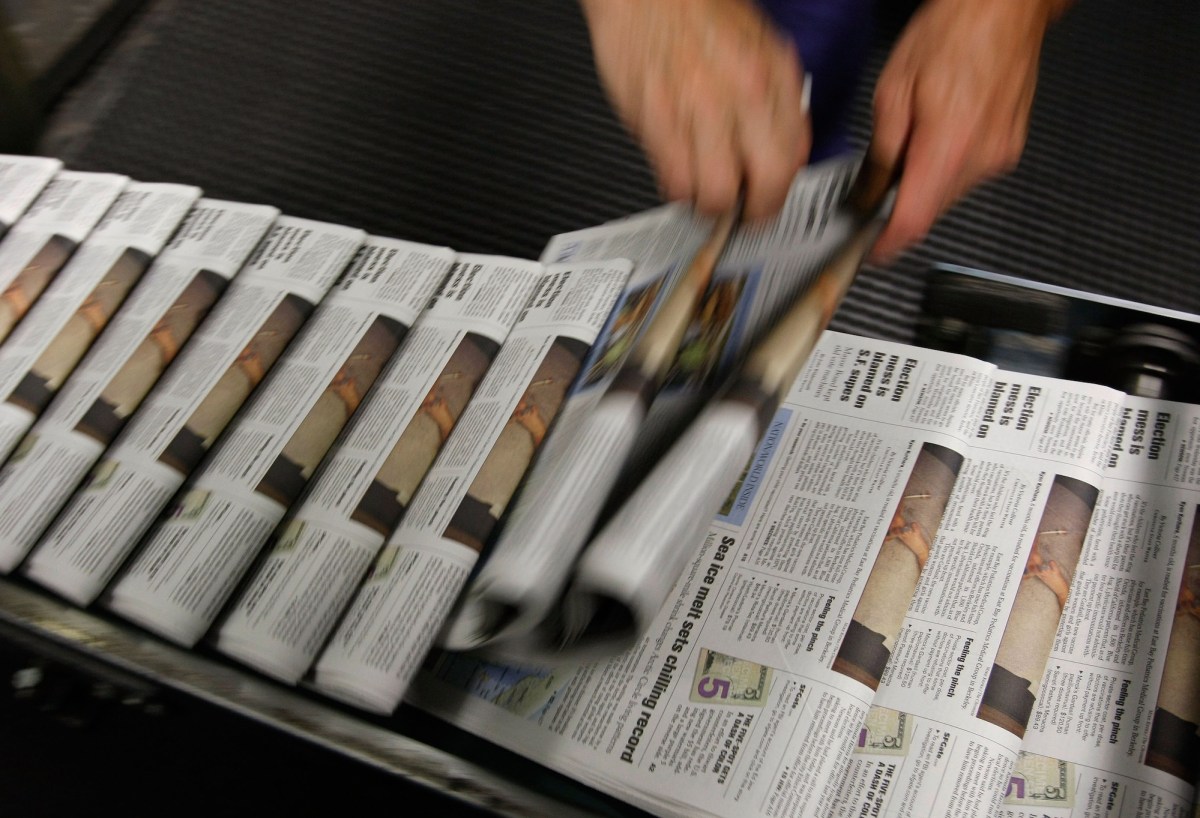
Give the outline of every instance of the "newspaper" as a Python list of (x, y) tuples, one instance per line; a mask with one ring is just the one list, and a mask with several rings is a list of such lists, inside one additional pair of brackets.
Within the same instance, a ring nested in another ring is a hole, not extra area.
[(147, 538), (138, 556), (109, 590), (108, 608), (177, 643), (190, 647), (204, 634), (283, 515), (298, 499), (341, 431), (370, 391), (384, 366), (400, 347), (416, 317), (445, 277), (454, 255), (447, 249), (370, 237), (333, 291), (327, 295), (266, 381)]
[(31, 558), (38, 566), (39, 581), (78, 605), (89, 605), (107, 584), (273, 365), (351, 260), (366, 235), (358, 229), (281, 216), (171, 368), (165, 373), (40, 541)]
[(201, 193), (199, 189), (180, 185), (133, 183), (124, 190), (58, 276), (52, 282), (0, 350), (0, 439), (0, 458), (7, 458), (38, 415), (42, 412), (148, 268)]
[[(14, 560), (30, 550), (71, 496), (208, 313), (279, 214), (276, 208), (200, 199), (114, 319), (22, 441), (16, 453), (0, 470), (0, 548)], [(53, 561), (44, 561), (45, 553), (25, 566), (25, 574), (54, 587)]]
[(314, 482), (311, 491), (276, 534), (266, 556), (216, 632), (216, 646), (222, 652), (293, 685), (310, 666), (381, 548), (399, 523), (425, 475), (446, 442), (516, 319), (542, 267), (509, 259), (463, 256), (456, 262), (446, 286), (416, 321), (407, 344), (391, 361)]
[[(228, 286), (229, 278), (275, 211), (250, 207), (238, 242), (223, 232), (216, 290), (194, 303), (185, 295), (206, 269), (184, 250), (217, 224), (206, 208), (243, 206), (202, 200), (135, 290), (131, 274), (96, 326), (72, 342), (71, 376), (46, 386), (32, 432), (0, 471), (0, 527), (52, 523), (25, 563), (28, 576), (83, 606), (103, 592), (114, 611), (185, 645), (211, 628), (217, 649), (271, 675), (380, 714), (405, 698), (464, 729), (655, 814), (739, 816), (1186, 816), (1194, 810), (1200, 746), (1200, 407), (1126, 395), (1103, 387), (1008, 371), (969, 357), (817, 330), (826, 323), (880, 222), (854, 206), (864, 176), (853, 161), (816, 168), (799, 177), (780, 220), (756, 227), (700, 219), (676, 205), (552, 239), (540, 263), (465, 256), (299, 219), (280, 218)], [(23, 383), (43, 354), (21, 349), (56, 337), (94, 285), (73, 283), (75, 266), (105, 272), (98, 249), (133, 246), (119, 233), (140, 209), (128, 194), (179, 191), (181, 219), (198, 191), (60, 171), (0, 244), (0, 274), (39, 271), (31, 256), (62, 234), (58, 265), (85, 242), (2, 348), (0, 360)], [(570, 471), (619, 448), (587, 425), (611, 396), (626, 399), (618, 468)], [(149, 366), (137, 362), (175, 306), (205, 302)], [(531, 508), (553, 524), (528, 541)], [(445, 646), (483, 646), (474, 653), (429, 652), (438, 637)], [(512, 276), (484, 287), (488, 264)], [(177, 280), (157, 275), (170, 264), (191, 271)], [(80, 300), (51, 310), (63, 290)], [(37, 534), (8, 558), (15, 568)]]
[[(808, 292), (789, 310), (738, 371), (735, 379), (709, 404), (587, 546), (575, 568), (562, 603), (562, 625), (555, 637), (562, 647), (585, 642), (624, 646), (643, 632), (666, 599), (673, 583), (686, 563), (690, 545), (702, 540), (707, 523), (719, 509), (754, 453), (756, 442), (769, 432), (770, 421), (850, 285), (883, 224), (882, 219), (868, 220), (824, 268)], [(616, 627), (614, 620), (629, 624)]]
[[(753, 227), (719, 223), (685, 268), (686, 275), (657, 283), (667, 293), (625, 359), (610, 364), (617, 372), (596, 386), (603, 391), (560, 449), (543, 455), (495, 548), (473, 582), (443, 640), (445, 646), (460, 650), (500, 641), (533, 641), (515, 652), (522, 655), (550, 654), (586, 636), (593, 643), (628, 637), (646, 625), (646, 618), (627, 619), (629, 627), (603, 626), (604, 638), (587, 626), (592, 617), (586, 602), (610, 583), (580, 576), (576, 561), (586, 570), (599, 543), (601, 560), (616, 540), (622, 545), (609, 559), (620, 595), (652, 617), (681, 565), (665, 564), (654, 555), (683, 553), (673, 543), (694, 541), (743, 466), (761, 432), (759, 416), (772, 409), (753, 406), (754, 383), (692, 425), (687, 438), (658, 467), (675, 470), (675, 479), (657, 471), (642, 479), (671, 430), (686, 424), (698, 404), (712, 395), (711, 384), (741, 360), (754, 340), (763, 341), (764, 326), (778, 322), (789, 303), (797, 306), (796, 317), (761, 357), (775, 367), (791, 361), (790, 377), (775, 375), (768, 391), (778, 401), (857, 270), (866, 246), (865, 238), (851, 242), (858, 219), (842, 206), (858, 163), (841, 160), (800, 176), (776, 221)], [(618, 513), (598, 543), (592, 536), (606, 509), (619, 505), (626, 516)], [(629, 511), (652, 508), (663, 511), (659, 520), (631, 519), (623, 530)], [(642, 576), (660, 583), (654, 593), (632, 576), (640, 563)], [(621, 235), (630, 225), (620, 221), (596, 232)], [(575, 582), (561, 612), (556, 610), (569, 579)], [(688, 284), (686, 305), (678, 306), (679, 282)], [(818, 276), (833, 258), (842, 262), (829, 276)], [(688, 278), (696, 278), (708, 290), (699, 298)], [(681, 311), (693, 319), (680, 331), (675, 315)], [(700, 491), (697, 475), (706, 475), (707, 492)], [(795, 296), (806, 289), (811, 300), (801, 303)], [(666, 357), (669, 368), (646, 365)], [(547, 252), (569, 242), (556, 237)], [(678, 496), (664, 496), (674, 486)]]
[(62, 171), (51, 181), (0, 244), (0, 341), (6, 340), (13, 328), (19, 323), (84, 239), (92, 230), (129, 182), (128, 176)]
[(511, 499), (569, 394), (568, 389), (584, 369), (585, 358), (623, 289), (629, 273), (628, 264), (569, 263), (550, 266), (450, 438), (415, 495), (402, 521), (387, 542), (316, 664), (311, 684), (326, 694), (378, 712), (391, 712), (397, 705), (484, 547), (489, 542)]
[(1200, 430), (1200, 406), (1128, 397), (1123, 402), (1103, 486), (1058, 631), (1049, 652), (1050, 658), (999, 813), (1012, 818), (1051, 806), (1057, 815), (1188, 815), (1195, 791), (1200, 731), (1200, 525), (1200, 465), (1197, 435)]
[(0, 155), (0, 237), (4, 236), (23, 214), (36, 197), (62, 167), (62, 161), (53, 158), (10, 155)]
[(1008, 372), (966, 357), (827, 332), (768, 427), (746, 468), (656, 616), (630, 649), (608, 658), (546, 666), (499, 664), (485, 654), (434, 654), (410, 689), (410, 700), (458, 726), (661, 815), (1187, 815), (1194, 798), (1194, 758), (1180, 752), (1196, 739), (1195, 555), (1200, 494), (1200, 408), (1127, 397), (1106, 388)]

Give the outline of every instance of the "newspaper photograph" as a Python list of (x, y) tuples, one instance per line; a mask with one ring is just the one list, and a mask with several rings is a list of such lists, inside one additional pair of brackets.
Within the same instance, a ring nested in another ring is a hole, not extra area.
[(128, 177), (118, 175), (60, 171), (0, 243), (0, 341), (7, 339), (13, 329), (25, 316), (78, 247), (91, 232), (129, 183)]
[(1052, 645), (1022, 747), (999, 814), (1014, 817), (1041, 804), (1057, 806), (1054, 815), (1079, 816), (1094, 814), (1191, 816), (1200, 770), (1197, 751), (1200, 747), (1200, 645), (1196, 598), (1200, 559), (1200, 452), (1196, 446), (1200, 412), (1194, 405), (1127, 397), (1122, 404), (1096, 510), (1075, 569), (1071, 591)]
[(366, 236), (361, 230), (284, 216), (279, 218), (202, 325), (85, 479), (33, 551), (41, 583), (77, 604), (86, 606), (95, 600), (279, 357), (313, 310), (350, 262)]
[[(211, 310), (279, 213), (273, 207), (200, 199), (111, 323), (22, 441), (16, 453), (0, 470), (0, 548), (15, 555), (29, 552), (71, 496)], [(45, 577), (40, 559), (25, 565), (25, 574), (39, 581)]]
[(216, 649), (290, 684), (296, 684), (311, 665), (378, 553), (402, 519), (424, 477), (448, 439), (543, 272), (540, 265), (488, 257), (459, 256), (444, 289), (418, 318), (406, 346), (395, 356), (316, 479), (309, 494), (283, 524), (250, 579), (215, 632)]
[(386, 543), (315, 665), (311, 684), (323, 693), (385, 714), (394, 710), (463, 587), (472, 568), (490, 542), (497, 525), (584, 366), (584, 360), (627, 282), (629, 264), (577, 264), (551, 264), (444, 448), (413, 499), (405, 517)]
[(0, 349), (0, 394), (6, 396), (0, 404), (0, 458), (7, 458), (38, 415), (42, 412), (129, 294), (200, 195), (198, 188), (177, 185), (136, 183), (127, 187), (17, 328)]
[(447, 249), (369, 237), (349, 268), (323, 300), (263, 383), (154, 527), (121, 577), (108, 589), (107, 608), (175, 642), (190, 647), (204, 634), (273, 530), (298, 497), (388, 361), (400, 347), (413, 321), (445, 277), (454, 255)]

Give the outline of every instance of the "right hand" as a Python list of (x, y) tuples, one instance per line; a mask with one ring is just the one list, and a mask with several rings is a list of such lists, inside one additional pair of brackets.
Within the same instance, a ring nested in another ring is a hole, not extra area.
[(629, 130), (641, 142), (656, 173), (665, 199), (690, 200), (703, 212), (714, 216), (732, 208), (744, 186), (744, 217), (750, 220), (770, 216), (781, 207), (795, 174), (807, 159), (812, 136), (802, 97), (802, 69), (793, 43), (779, 33), (751, 0), (581, 0), (590, 30), (597, 71), (613, 106)]

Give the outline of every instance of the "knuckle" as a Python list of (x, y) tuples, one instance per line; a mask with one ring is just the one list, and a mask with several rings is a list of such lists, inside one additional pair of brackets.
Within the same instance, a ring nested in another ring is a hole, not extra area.
[(732, 175), (722, 173), (711, 175), (705, 178), (699, 187), (696, 198), (697, 205), (704, 213), (715, 214), (722, 213), (734, 204), (737, 194), (737, 183)]

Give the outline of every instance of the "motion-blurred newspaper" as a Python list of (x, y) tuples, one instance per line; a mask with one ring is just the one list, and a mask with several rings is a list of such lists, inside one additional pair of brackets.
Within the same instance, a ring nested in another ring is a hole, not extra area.
[[(641, 253), (634, 282), (597, 347), (582, 388), (589, 394), (537, 462), (509, 520), (442, 637), (444, 645), (457, 650), (490, 645), (521, 657), (555, 655), (566, 649), (610, 652), (642, 630), (661, 604), (690, 544), (704, 535), (698, 528), (714, 513), (748, 459), (772, 410), (768, 405), (781, 396), (856, 271), (867, 248), (857, 240), (864, 221), (845, 205), (858, 163), (845, 161), (813, 169), (797, 178), (780, 217), (763, 225), (738, 225), (728, 217), (703, 230), (663, 227), (663, 218), (686, 224), (687, 211), (669, 209), (552, 239), (543, 258)], [(691, 236), (662, 256), (644, 237), (654, 226), (666, 236)], [(780, 373), (756, 369), (755, 361), (771, 360)], [(730, 371), (742, 378), (717, 393)], [(765, 348), (757, 357), (746, 355), (755, 343)], [(659, 519), (644, 518), (657, 509)], [(781, 332), (766, 334), (777, 323)]]
[(981, 816), (1189, 815), (1193, 805), (1200, 694), (1200, 573), (1200, 407), (1124, 395), (1109, 388), (1005, 371), (969, 357), (826, 332), (753, 454), (646, 629), (621, 653), (516, 663), (502, 642), (476, 653), (435, 653), (415, 682), (409, 700), (455, 724), (660, 815)]

